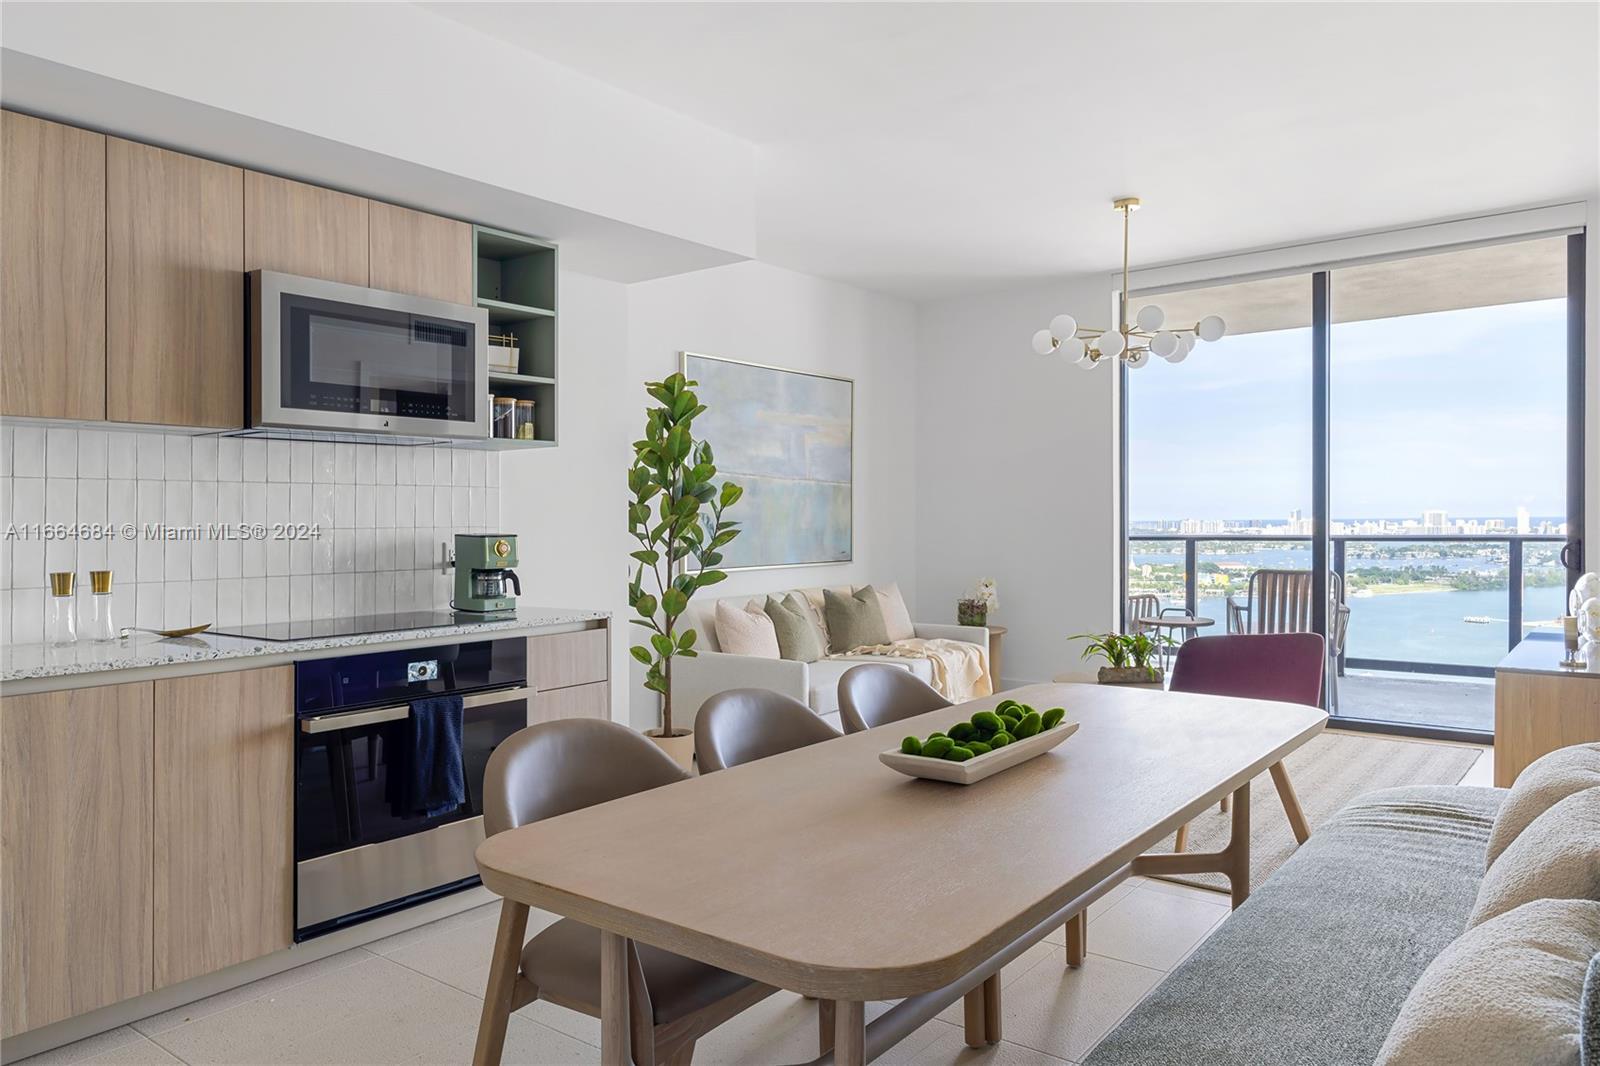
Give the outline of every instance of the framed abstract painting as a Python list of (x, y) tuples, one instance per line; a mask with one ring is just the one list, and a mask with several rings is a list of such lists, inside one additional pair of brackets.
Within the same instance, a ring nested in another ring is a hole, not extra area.
[(723, 570), (850, 562), (853, 556), (853, 380), (768, 366), (682, 351), (681, 366), (707, 410), (696, 419), (697, 434), (711, 444), (719, 475), (740, 484), (745, 494), (728, 516), (741, 522), (742, 534), (726, 547)]

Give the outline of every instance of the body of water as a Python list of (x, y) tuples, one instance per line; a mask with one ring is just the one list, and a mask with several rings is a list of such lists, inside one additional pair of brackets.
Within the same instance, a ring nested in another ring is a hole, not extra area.
[[(1462, 591), (1457, 590), (1353, 596), (1347, 600), (1351, 613), (1346, 644), (1347, 657), (1493, 667), (1507, 653), (1509, 599), (1506, 589)], [(1237, 562), (1251, 568), (1304, 569), (1309, 567), (1310, 551), (1306, 548), (1245, 551), (1201, 556), (1201, 562)], [(1524, 632), (1530, 631), (1533, 623), (1555, 620), (1565, 611), (1565, 589), (1559, 585), (1524, 589)], [(1360, 559), (1350, 556), (1347, 566), (1392, 568), (1407, 565), (1443, 566), (1453, 570), (1488, 569), (1493, 565), (1484, 558)], [(1199, 590), (1198, 613), (1216, 621), (1202, 633), (1225, 633), (1226, 609), (1224, 597)], [(1182, 554), (1138, 552), (1131, 555), (1132, 564), (1170, 565), (1182, 562)], [(1181, 595), (1163, 599), (1163, 605), (1182, 605)], [(1489, 622), (1468, 622), (1467, 618), (1488, 618)]]

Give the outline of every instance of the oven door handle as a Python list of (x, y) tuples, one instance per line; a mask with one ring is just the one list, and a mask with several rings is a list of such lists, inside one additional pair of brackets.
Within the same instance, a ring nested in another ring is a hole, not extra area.
[[(300, 732), (307, 734), (316, 734), (405, 719), (410, 713), (410, 704), (306, 718), (300, 721)], [(523, 698), (531, 694), (533, 690), (526, 685), (475, 693), (463, 697), (463, 708), (470, 709), (485, 705)]]

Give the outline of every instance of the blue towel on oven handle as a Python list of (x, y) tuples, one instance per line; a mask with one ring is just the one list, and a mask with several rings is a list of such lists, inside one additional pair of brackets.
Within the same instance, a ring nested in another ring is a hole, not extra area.
[(412, 812), (432, 817), (448, 814), (467, 802), (463, 763), (464, 703), (459, 695), (446, 695), (411, 701), (409, 720), (410, 759), (408, 788)]

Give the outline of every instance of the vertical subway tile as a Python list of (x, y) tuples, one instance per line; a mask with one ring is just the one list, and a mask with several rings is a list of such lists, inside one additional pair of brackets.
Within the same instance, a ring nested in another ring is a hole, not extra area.
[(242, 576), (241, 542), (231, 537), (223, 537), (215, 543), (216, 576), (220, 579), (237, 579)]
[(373, 614), (375, 598), (375, 573), (356, 573), (354, 583), (354, 612), (358, 615)]
[(159, 480), (164, 477), (165, 459), (165, 437), (157, 433), (134, 433), (137, 443), (137, 475), (140, 480)]
[(311, 514), (310, 521), (315, 525), (331, 530), (335, 524), (336, 506), (335, 502), (336, 490), (334, 484), (318, 483), (311, 486)]
[(289, 553), (289, 571), (291, 575), (310, 575), (313, 571), (313, 541), (308, 538), (298, 538), (288, 541)]
[(220, 471), (220, 439), (212, 436), (198, 436), (191, 439), (191, 478), (196, 481), (217, 481)]
[(243, 440), (236, 438), (224, 437), (217, 440), (218, 452), (217, 479), (221, 482), (237, 482), (244, 479), (242, 452)]
[(241, 600), (240, 621), (244, 624), (258, 624), (266, 621), (266, 580), (263, 576), (246, 576), (241, 581)]
[(335, 446), (334, 482), (338, 484), (354, 484), (356, 480), (355, 471), (357, 446), (349, 443), (340, 443)]
[(42, 427), (18, 425), (13, 428), (12, 457), (12, 472), (15, 477), (44, 477), (46, 472), (45, 465), (45, 431)]
[(330, 574), (318, 574), (312, 577), (312, 618), (322, 619), (336, 617), (334, 598), (334, 577)]
[(292, 442), (288, 440), (271, 439), (267, 441), (267, 454), (266, 469), (268, 481), (286, 483), (292, 478)]
[(376, 531), (372, 529), (359, 528), (354, 531), (354, 571), (359, 572), (365, 572), (375, 570), (376, 550)]
[(266, 579), (265, 586), (267, 603), (266, 608), (266, 622), (282, 622), (291, 620), (290, 607), (290, 585), (288, 576), (270, 576)]
[(54, 478), (71, 478), (76, 476), (78, 471), (78, 430), (74, 428), (48, 428), (46, 435), (46, 476)]
[(128, 432), (113, 431), (106, 434), (106, 469), (108, 478), (129, 480), (138, 478), (138, 435)]
[(164, 437), (164, 478), (170, 481), (187, 481), (191, 478), (192, 463), (191, 438), (186, 435), (169, 434)]
[(330, 526), (322, 530), (319, 536), (310, 541), (311, 557), (311, 573), (316, 574), (332, 574), (334, 567), (334, 554), (335, 532)]
[(293, 620), (314, 619), (313, 578), (308, 574), (296, 574), (289, 578), (289, 617)]
[(267, 481), (268, 451), (268, 440), (242, 438), (237, 441), (240, 450), (241, 464), (241, 480), (245, 482), (263, 482)]
[(345, 572), (334, 574), (335, 608), (335, 614), (339, 617), (347, 617), (354, 614), (354, 573)]
[(434, 448), (434, 485), (453, 485), (453, 450), (443, 447)]
[(196, 579), (189, 584), (189, 622), (181, 624), (187, 625), (214, 624), (216, 620), (217, 596), (217, 581)]
[(192, 585), (188, 580), (178, 581), (167, 580), (163, 587), (163, 608), (162, 612), (164, 628), (178, 628), (198, 624), (191, 612), (190, 594)]
[(312, 441), (298, 440), (291, 442), (290, 457), (290, 481), (300, 483), (308, 484), (314, 480), (314, 445)]
[(44, 604), (46, 593), (42, 588), (14, 588), (10, 594), (11, 602), (11, 638), (19, 643), (36, 643), (42, 641), (44, 630)]
[(416, 449), (409, 447), (397, 447), (392, 449), (394, 453), (395, 473), (395, 484), (403, 486), (414, 485), (414, 456)]
[(104, 478), (108, 476), (108, 439), (110, 434), (101, 430), (83, 430), (78, 433), (78, 476), (88, 478)]
[(241, 624), (242, 582), (237, 577), (216, 580), (216, 623), (220, 626)]
[(164, 612), (164, 585), (159, 582), (141, 582), (136, 585), (135, 606), (135, 625), (141, 628), (166, 628)]
[[(13, 476), (12, 457), (14, 446), (14, 434), (12, 425), (0, 422), (0, 476), (9, 477)], [(0, 624), (9, 625), (9, 610), (0, 610)]]
[(284, 515), (273, 520), (308, 525), (313, 521), (313, 509), (312, 505), (313, 487), (310, 482), (294, 483), (289, 486), (289, 501), (287, 511)]
[(335, 481), (336, 446), (333, 442), (316, 441), (313, 445), (313, 482), (331, 484)]
[(413, 483), (419, 486), (431, 486), (434, 482), (434, 449), (423, 447), (419, 447), (413, 450)]
[(374, 576), (374, 610), (378, 613), (387, 613), (395, 611), (395, 575), (393, 571), (379, 571)]
[(355, 456), (355, 484), (360, 485), (373, 485), (375, 478), (376, 453), (380, 447), (373, 445), (361, 445), (356, 447)]
[(203, 535), (209, 536), (211, 532), (208, 527), (219, 521), (218, 512), (219, 485), (213, 481), (192, 481), (190, 485), (190, 522), (203, 528)]
[(432, 524), (436, 527), (449, 528), (453, 526), (452, 512), (453, 494), (453, 489), (447, 484), (436, 485), (433, 491), (434, 499), (434, 512)]
[(381, 486), (394, 485), (396, 478), (396, 452), (402, 449), (390, 446), (374, 447), (374, 467), (372, 483)]

